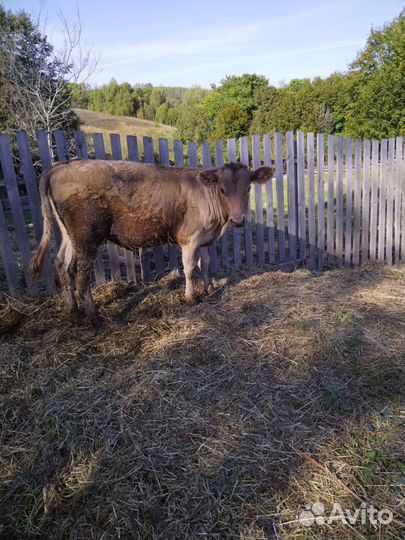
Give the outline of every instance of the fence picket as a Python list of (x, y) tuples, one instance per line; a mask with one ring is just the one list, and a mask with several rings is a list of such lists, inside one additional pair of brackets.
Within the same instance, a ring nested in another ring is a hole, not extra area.
[(184, 167), (184, 149), (183, 142), (179, 140), (175, 140), (174, 143), (174, 154), (175, 162), (177, 167)]
[[(169, 168), (170, 164), (170, 156), (168, 140), (161, 138), (159, 140), (159, 148), (160, 164)], [(169, 262), (169, 266), (171, 270), (178, 268), (178, 255), (179, 251), (177, 245), (175, 245), (174, 241), (175, 240), (171, 239), (171, 243), (169, 243), (168, 248)]]
[[(249, 202), (248, 211), (247, 222), (244, 229), (245, 241), (245, 261), (248, 268), (253, 267), (253, 240), (251, 219), (251, 215), (250, 200)], [(250, 169), (249, 154), (249, 141), (247, 135), (239, 138), (240, 157), (240, 161)]]
[(60, 130), (54, 130), (53, 134), (55, 141), (58, 160), (60, 162), (68, 162), (70, 159), (70, 155), (67, 141), (66, 136), (64, 131)]
[(385, 257), (385, 239), (386, 229), (385, 231), (386, 223), (386, 206), (387, 184), (387, 151), (388, 147), (386, 138), (381, 141), (381, 168), (380, 191), (379, 219), (378, 240), (378, 261), (384, 261)]
[(13, 253), (8, 231), (7, 223), (5, 217), (2, 204), (0, 199), (0, 254), (3, 265), (9, 292), (13, 296), (19, 296), (19, 283), (17, 271), (17, 267)]
[[(265, 186), (266, 190), (266, 217), (267, 229), (268, 251), (268, 260), (269, 264), (274, 264), (275, 260), (275, 247), (274, 224), (274, 208), (273, 185), (273, 178), (267, 182)], [(272, 156), (271, 139), (269, 133), (264, 136), (264, 165), (267, 166), (272, 167)]]
[(363, 164), (364, 170), (362, 192), (362, 213), (361, 256), (361, 263), (368, 259), (369, 239), (370, 208), (370, 140), (364, 141), (363, 158)]
[(22, 207), (12, 155), (10, 142), (8, 136), (4, 134), (0, 136), (0, 161), (9, 202), (17, 241), (21, 254), (23, 262), (25, 280), (29, 294), (34, 295), (38, 294), (38, 289), (32, 282), (28, 271), (31, 255), (29, 240), (25, 224), (24, 216)]
[(402, 194), (401, 217), (401, 261), (404, 262), (405, 260), (405, 188), (404, 184), (405, 180), (405, 154), (403, 146), (402, 149), (402, 158), (400, 164), (400, 180), (402, 187)]
[(352, 180), (353, 166), (353, 156), (352, 143), (351, 139), (346, 139), (346, 160), (345, 164), (346, 176), (346, 196), (345, 229), (345, 251), (344, 262), (346, 266), (351, 266), (352, 242), (352, 224), (353, 220), (352, 216), (353, 200), (353, 184)]
[(362, 186), (362, 146), (361, 141), (357, 140), (355, 142), (355, 177), (354, 200), (354, 221), (353, 244), (353, 251), (352, 260), (354, 267), (360, 264), (360, 238), (361, 232), (360, 228), (361, 220)]
[(298, 205), (298, 239), (299, 255), (301, 259), (306, 257), (306, 234), (305, 211), (306, 206), (305, 197), (305, 148), (304, 135), (302, 131), (297, 131), (297, 183)]
[[(211, 152), (209, 143), (205, 142), (201, 144), (202, 152), (202, 164), (205, 169), (209, 169), (212, 168), (212, 163)], [(211, 273), (215, 274), (218, 268), (217, 263), (217, 255), (216, 244), (215, 244), (208, 247), (210, 258), (210, 269)]]
[(307, 133), (307, 158), (308, 180), (308, 230), (309, 250), (310, 268), (315, 270), (316, 256), (316, 219), (315, 196), (315, 183), (314, 160), (314, 133)]
[[(241, 244), (241, 231), (233, 226), (232, 231), (233, 260), (235, 269), (236, 268), (240, 267), (242, 263)], [(227, 140), (228, 163), (235, 163), (237, 160), (237, 154), (236, 139), (232, 138)]]
[(328, 139), (328, 192), (327, 215), (327, 258), (329, 263), (334, 261), (335, 246), (334, 244), (335, 226), (334, 216), (335, 206), (334, 177), (335, 162), (334, 153), (334, 136), (329, 134)]
[(138, 162), (140, 161), (138, 143), (137, 137), (132, 135), (128, 135), (127, 137), (127, 141), (128, 157), (130, 161)]
[(324, 263), (325, 239), (325, 197), (324, 174), (324, 134), (317, 134), (317, 172), (318, 176), (317, 180), (318, 216), (317, 244), (318, 264), (318, 269), (322, 271)]
[[(297, 257), (297, 210), (296, 185), (295, 150), (294, 133), (290, 131), (286, 133), (287, 153), (287, 176), (288, 198), (288, 229), (289, 257), (291, 261), (296, 261)], [(276, 171), (282, 167), (282, 154), (279, 149), (278, 153), (276, 145)], [(278, 199), (278, 206), (280, 205), (280, 201)], [(281, 146), (279, 142), (277, 146)], [(277, 154), (278, 156), (278, 164), (277, 161)]]
[[(34, 169), (32, 155), (27, 134), (25, 132), (21, 132), (16, 135), (20, 158), (23, 168), (24, 177), (31, 213), (37, 245), (41, 241), (43, 230), (43, 220), (41, 210), (41, 205), (38, 187), (38, 181), (36, 173)], [(55, 292), (55, 281), (54, 268), (51, 264), (48, 253), (46, 253), (41, 274), (44, 281), (47, 292), (51, 293)]]
[(343, 154), (344, 150), (342, 137), (338, 137), (337, 140), (336, 172), (337, 179), (336, 192), (336, 239), (335, 252), (337, 261), (339, 265), (343, 265), (343, 231), (344, 227), (343, 222), (343, 189), (344, 191), (343, 182)]
[(370, 216), (370, 230), (369, 253), (370, 260), (376, 260), (377, 254), (377, 235), (378, 213), (378, 192), (379, 152), (379, 145), (378, 141), (374, 140), (372, 142), (372, 155), (371, 178), (372, 176), (371, 185)]
[(42, 172), (47, 171), (51, 168), (53, 164), (53, 160), (50, 143), (49, 139), (48, 134), (45, 130), (37, 130), (37, 140), (40, 157), (42, 165)]
[(395, 190), (394, 211), (395, 219), (394, 258), (394, 263), (399, 263), (401, 259), (400, 247), (401, 235), (401, 207), (402, 185), (403, 180), (401, 174), (401, 168), (403, 161), (403, 137), (397, 137), (396, 142), (395, 179)]
[(85, 159), (89, 159), (89, 158), (86, 139), (85, 133), (81, 131), (75, 131), (74, 134), (74, 138), (76, 150), (76, 154), (78, 158)]
[[(264, 263), (264, 233), (263, 210), (263, 203), (262, 184), (254, 184), (255, 213), (256, 229), (256, 246), (257, 264), (262, 267)], [(260, 136), (256, 135), (252, 137), (252, 163), (253, 169), (261, 168), (261, 145)]]
[(281, 262), (285, 261), (285, 210), (284, 187), (284, 177), (283, 154), (283, 143), (282, 134), (277, 132), (274, 137), (275, 145), (275, 156), (276, 178), (277, 213), (277, 237), (279, 260)]
[(193, 142), (191, 140), (188, 144), (188, 161), (189, 167), (196, 168), (198, 168), (198, 150), (197, 145)]
[[(221, 262), (226, 269), (229, 265), (229, 242), (230, 236), (227, 230), (221, 237), (220, 241), (221, 249)], [(220, 167), (224, 165), (224, 148), (223, 141), (222, 140), (215, 142), (215, 166)]]
[[(135, 264), (134, 253), (132, 250), (124, 249), (124, 255), (125, 259), (127, 276), (127, 280), (132, 282), (136, 282), (136, 277)], [(110, 134), (111, 154), (113, 160), (123, 160), (121, 142), (120, 135), (112, 133)], [(118, 252), (118, 246), (117, 249)]]
[(388, 157), (388, 166), (387, 189), (387, 204), (386, 227), (386, 262), (390, 265), (392, 265), (393, 257), (393, 228), (394, 224), (393, 215), (394, 193), (394, 165), (395, 143), (395, 138), (389, 138)]

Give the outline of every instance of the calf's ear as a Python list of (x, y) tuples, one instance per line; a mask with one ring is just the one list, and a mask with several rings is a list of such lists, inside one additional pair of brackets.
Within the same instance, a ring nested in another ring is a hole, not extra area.
[(218, 183), (219, 179), (217, 172), (218, 171), (212, 170), (203, 170), (205, 171), (200, 171), (197, 175), (197, 180), (201, 183), (207, 185)]
[(273, 177), (274, 173), (273, 168), (265, 166), (250, 172), (250, 174), (251, 182), (255, 182), (261, 184), (263, 184)]

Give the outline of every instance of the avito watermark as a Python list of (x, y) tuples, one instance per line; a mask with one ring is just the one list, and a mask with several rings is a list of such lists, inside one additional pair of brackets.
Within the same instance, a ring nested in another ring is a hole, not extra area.
[(335, 503), (329, 513), (327, 513), (325, 507), (321, 502), (318, 501), (311, 505), (306, 505), (304, 510), (298, 515), (298, 521), (303, 525), (309, 527), (315, 525), (329, 525), (335, 522), (340, 522), (346, 525), (355, 525), (356, 523), (376, 525), (387, 525), (391, 523), (393, 519), (393, 513), (387, 509), (378, 510), (371, 504), (369, 505), (363, 502), (360, 506), (353, 511), (349, 509), (343, 509), (339, 503)]

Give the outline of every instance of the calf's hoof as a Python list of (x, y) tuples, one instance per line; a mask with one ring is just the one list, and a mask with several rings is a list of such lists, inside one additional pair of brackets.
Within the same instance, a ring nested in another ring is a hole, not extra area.
[(187, 305), (192, 306), (196, 305), (196, 300), (195, 296), (191, 296), (189, 297), (185, 297), (185, 302), (186, 300)]
[(213, 295), (215, 291), (214, 285), (212, 284), (210, 284), (206, 290), (206, 295), (209, 296)]

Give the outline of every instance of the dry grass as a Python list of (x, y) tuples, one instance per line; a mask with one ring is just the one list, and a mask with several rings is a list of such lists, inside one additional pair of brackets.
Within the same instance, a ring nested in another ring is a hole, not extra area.
[(1, 484), (0, 537), (8, 539), (245, 539), (404, 539), (405, 531), (397, 524), (379, 527), (341, 524), (302, 526), (296, 517), (306, 505), (320, 500), (330, 512), (334, 502), (353, 511), (360, 504), (340, 482), (369, 504), (392, 510), (398, 520), (404, 521), (405, 445), (404, 434), (405, 376), (403, 300), (403, 269), (372, 266), (361, 269), (332, 271), (317, 277), (302, 269), (293, 273), (235, 274), (218, 280), (218, 294), (192, 308), (183, 305), (181, 285), (172, 275), (146, 288), (117, 282), (97, 289), (96, 296), (107, 322), (98, 334), (85, 326), (73, 326), (62, 312), (60, 297), (27, 301), (8, 300), (1, 313), (2, 342), (0, 364), (0, 478)]
[(143, 145), (142, 136), (148, 136), (154, 139), (156, 153), (159, 149), (158, 142), (158, 138), (165, 138), (171, 141), (175, 138), (176, 132), (176, 128), (153, 121), (142, 120), (135, 117), (123, 116), (119, 116), (82, 109), (75, 109), (75, 111), (84, 123), (81, 127), (81, 130), (88, 134), (98, 133), (102, 133), (104, 137), (106, 152), (111, 154), (111, 145), (109, 137), (111, 133), (117, 133), (121, 135), (121, 141), (124, 158), (128, 157), (126, 145), (126, 135), (136, 135), (138, 138), (139, 151), (143, 152)]

